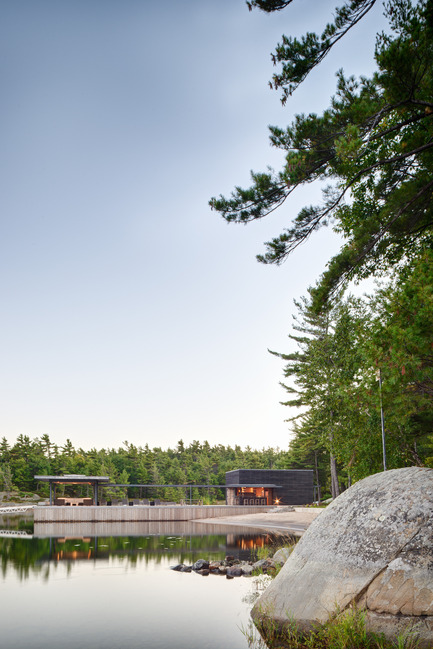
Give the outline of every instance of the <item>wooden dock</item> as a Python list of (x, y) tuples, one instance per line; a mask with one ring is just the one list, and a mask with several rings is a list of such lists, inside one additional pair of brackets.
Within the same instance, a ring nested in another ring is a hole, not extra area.
[(193, 520), (261, 513), (264, 513), (275, 507), (269, 506), (258, 506), (197, 505), (183, 506), (178, 505), (172, 506), (145, 506), (136, 505), (132, 506), (85, 506), (80, 507), (62, 506), (46, 506), (34, 507), (34, 523), (94, 523), (159, 522), (193, 521)]

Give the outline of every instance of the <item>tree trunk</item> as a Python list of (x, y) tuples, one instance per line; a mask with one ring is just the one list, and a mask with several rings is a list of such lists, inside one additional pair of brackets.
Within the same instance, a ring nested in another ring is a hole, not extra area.
[(317, 488), (317, 496), (318, 502), (321, 502), (321, 489), (319, 479), (318, 465), (317, 454), (318, 454), (316, 449), (314, 452), (315, 469), (315, 473)]
[(335, 456), (331, 452), (330, 457), (331, 480), (331, 494), (333, 499), (337, 497), (340, 493), (338, 478), (337, 468)]
[[(335, 457), (333, 453), (333, 433), (331, 427), (331, 432), (329, 433), (330, 451), (330, 461), (331, 483), (331, 494), (333, 499), (337, 497), (340, 493), (339, 485), (338, 480), (338, 474), (336, 461)], [(333, 413), (331, 410), (330, 417), (332, 423), (333, 419)]]

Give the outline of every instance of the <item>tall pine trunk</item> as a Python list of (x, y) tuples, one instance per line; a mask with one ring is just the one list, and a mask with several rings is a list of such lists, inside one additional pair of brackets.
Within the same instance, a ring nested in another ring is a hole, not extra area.
[(317, 488), (317, 497), (319, 504), (321, 501), (321, 488), (319, 478), (318, 464), (318, 460), (317, 455), (318, 457), (318, 452), (316, 449), (314, 452), (315, 473)]
[(338, 480), (338, 475), (336, 461), (334, 454), (331, 451), (330, 456), (331, 482), (331, 494), (333, 499), (337, 497), (340, 493), (339, 485)]
[(340, 493), (339, 485), (338, 480), (338, 473), (336, 460), (335, 456), (333, 452), (333, 421), (334, 413), (332, 410), (330, 413), (331, 426), (331, 430), (329, 434), (330, 450), (330, 461), (331, 483), (331, 494), (333, 499), (337, 497)]

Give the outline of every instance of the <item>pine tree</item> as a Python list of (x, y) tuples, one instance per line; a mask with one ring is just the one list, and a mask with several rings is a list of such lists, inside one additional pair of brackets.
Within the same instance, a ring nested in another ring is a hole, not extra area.
[(338, 496), (340, 491), (337, 462), (340, 456), (340, 438), (350, 438), (353, 418), (352, 403), (348, 394), (361, 361), (358, 351), (357, 324), (351, 309), (353, 300), (343, 303), (339, 300), (334, 300), (320, 315), (313, 311), (311, 293), (309, 298), (296, 303), (299, 312), (293, 328), (297, 333), (288, 336), (297, 346), (297, 350), (289, 354), (270, 352), (286, 361), (284, 375), (291, 383), (286, 382), (282, 385), (292, 397), (283, 404), (296, 409), (296, 414), (288, 419), (299, 423), (295, 431), (299, 447), (301, 438), (305, 444), (304, 449), (311, 453), (315, 461), (315, 472), (319, 471), (317, 463), (319, 454), (323, 454), (323, 449), (328, 449), (330, 465), (330, 483), (332, 497)]
[[(329, 295), (348, 280), (385, 272), (396, 263), (418, 255), (421, 249), (433, 246), (433, 208), (431, 198), (433, 185), (433, 0), (421, 0), (414, 4), (407, 0), (395, 0), (386, 6), (392, 35), (379, 34), (375, 54), (378, 69), (371, 79), (346, 77), (339, 71), (337, 90), (329, 108), (321, 114), (298, 115), (293, 123), (285, 129), (270, 126), (270, 143), (286, 153), (285, 163), (280, 172), (252, 173), (252, 186), (246, 189), (237, 186), (230, 197), (211, 198), (210, 205), (229, 222), (245, 223), (265, 216), (281, 206), (299, 186), (318, 180), (327, 182), (321, 205), (303, 207), (284, 232), (267, 243), (267, 251), (258, 257), (260, 262), (280, 264), (315, 231), (330, 222), (345, 238), (340, 252), (331, 259), (314, 294), (316, 310), (320, 310)], [(332, 44), (354, 24), (358, 11), (361, 18), (374, 2), (354, 1), (345, 4), (332, 25), (327, 26), (322, 36), (307, 34), (302, 41), (288, 38), (277, 48), (276, 63), (283, 62), (282, 74), (274, 76), (272, 85), (283, 89), (283, 101), (305, 77), (309, 70), (320, 62)], [(255, 5), (277, 9), (290, 3), (256, 0)]]

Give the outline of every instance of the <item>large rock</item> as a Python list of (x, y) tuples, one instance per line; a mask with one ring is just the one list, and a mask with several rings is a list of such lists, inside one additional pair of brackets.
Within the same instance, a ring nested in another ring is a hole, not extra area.
[(415, 467), (388, 471), (371, 476), (357, 483), (341, 495), (317, 517), (298, 543), (279, 574), (256, 603), (252, 612), (253, 619), (260, 625), (269, 620), (283, 629), (293, 617), (301, 631), (309, 630), (318, 623), (323, 623), (336, 611), (342, 611), (353, 604), (366, 608), (368, 629), (375, 631), (383, 631), (390, 639), (409, 626), (415, 626), (421, 640), (420, 647), (433, 647), (433, 470)]
[(196, 571), (204, 569), (209, 569), (209, 561), (203, 559), (199, 559), (193, 564), (192, 568), (195, 572)]
[(284, 564), (287, 560), (292, 552), (293, 548), (291, 547), (285, 547), (281, 548), (276, 552), (272, 558), (275, 563), (279, 565), (284, 565)]

